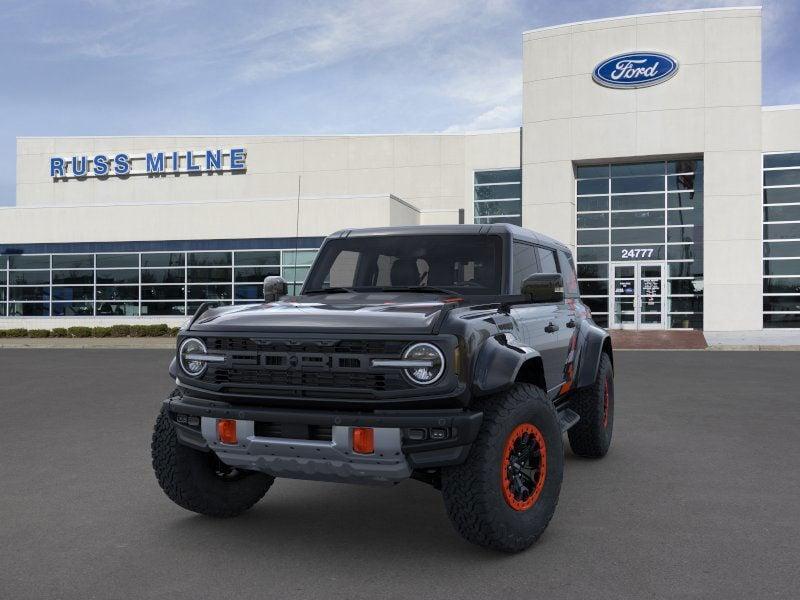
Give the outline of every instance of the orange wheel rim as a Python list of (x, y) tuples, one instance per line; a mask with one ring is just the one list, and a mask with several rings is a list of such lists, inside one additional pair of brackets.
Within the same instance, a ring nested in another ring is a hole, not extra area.
[(511, 508), (517, 511), (524, 511), (533, 506), (540, 496), (545, 483), (547, 468), (547, 456), (545, 438), (537, 427), (529, 423), (523, 423), (516, 427), (509, 435), (504, 446), (501, 467), (501, 483), (504, 499)]
[(604, 387), (603, 410), (603, 418), (602, 422), (603, 428), (607, 428), (609, 415), (610, 395), (608, 379), (604, 380)]

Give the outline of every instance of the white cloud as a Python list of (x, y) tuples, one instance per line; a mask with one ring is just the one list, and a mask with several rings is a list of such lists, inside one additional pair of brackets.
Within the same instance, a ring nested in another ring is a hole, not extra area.
[(521, 123), (521, 107), (519, 103), (495, 106), (477, 116), (469, 122), (452, 125), (446, 128), (444, 132), (449, 133), (496, 129), (502, 129), (512, 127), (518, 127)]
[(303, 10), (293, 14), (291, 21), (280, 24), (268, 23), (264, 30), (250, 33), (242, 41), (249, 46), (255, 43), (256, 49), (247, 58), (239, 74), (244, 81), (268, 79), (332, 65), (359, 56), (388, 49), (423, 42), (426, 35), (435, 35), (437, 30), (453, 26), (470, 11), (470, 6), (453, 0), (393, 2), (383, 3), (362, 0), (346, 5), (326, 5), (313, 11)]

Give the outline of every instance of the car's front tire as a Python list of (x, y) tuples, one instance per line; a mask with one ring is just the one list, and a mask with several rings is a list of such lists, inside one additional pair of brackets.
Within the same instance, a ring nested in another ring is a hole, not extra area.
[(248, 471), (240, 471), (223, 464), (212, 451), (204, 452), (187, 447), (178, 441), (175, 426), (163, 409), (158, 417), (153, 434), (151, 447), (152, 463), (159, 484), (169, 498), (183, 508), (204, 515), (216, 517), (234, 517), (250, 508), (263, 497), (275, 479), (265, 474)]
[(481, 429), (467, 459), (463, 464), (442, 469), (442, 492), (448, 514), (455, 528), (466, 540), (479, 545), (507, 552), (516, 552), (526, 549), (538, 539), (552, 518), (558, 501), (563, 473), (563, 451), (561, 431), (554, 406), (541, 389), (530, 384), (519, 383), (506, 392), (486, 398), (476, 406), (485, 413)]

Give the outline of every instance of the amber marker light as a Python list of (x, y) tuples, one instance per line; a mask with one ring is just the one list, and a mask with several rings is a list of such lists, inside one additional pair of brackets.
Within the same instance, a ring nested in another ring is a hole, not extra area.
[(232, 419), (217, 419), (217, 435), (220, 442), (224, 444), (233, 445), (237, 444), (238, 442), (236, 427), (236, 420)]
[(356, 427), (352, 431), (353, 452), (360, 454), (370, 454), (374, 453), (374, 432), (373, 428)]

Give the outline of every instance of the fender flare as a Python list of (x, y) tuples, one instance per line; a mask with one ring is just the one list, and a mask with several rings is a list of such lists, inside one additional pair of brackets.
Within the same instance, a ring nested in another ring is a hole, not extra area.
[(611, 336), (607, 331), (595, 325), (584, 322), (581, 333), (583, 340), (579, 340), (579, 346), (581, 350), (577, 367), (576, 388), (591, 386), (595, 382), (601, 356), (606, 346), (613, 365), (613, 354), (611, 344)]
[(511, 387), (516, 380), (520, 370), (526, 362), (532, 359), (541, 361), (540, 353), (532, 348), (523, 345), (509, 334), (500, 334), (487, 338), (476, 359), (473, 372), (473, 392), (477, 397), (498, 392)]

